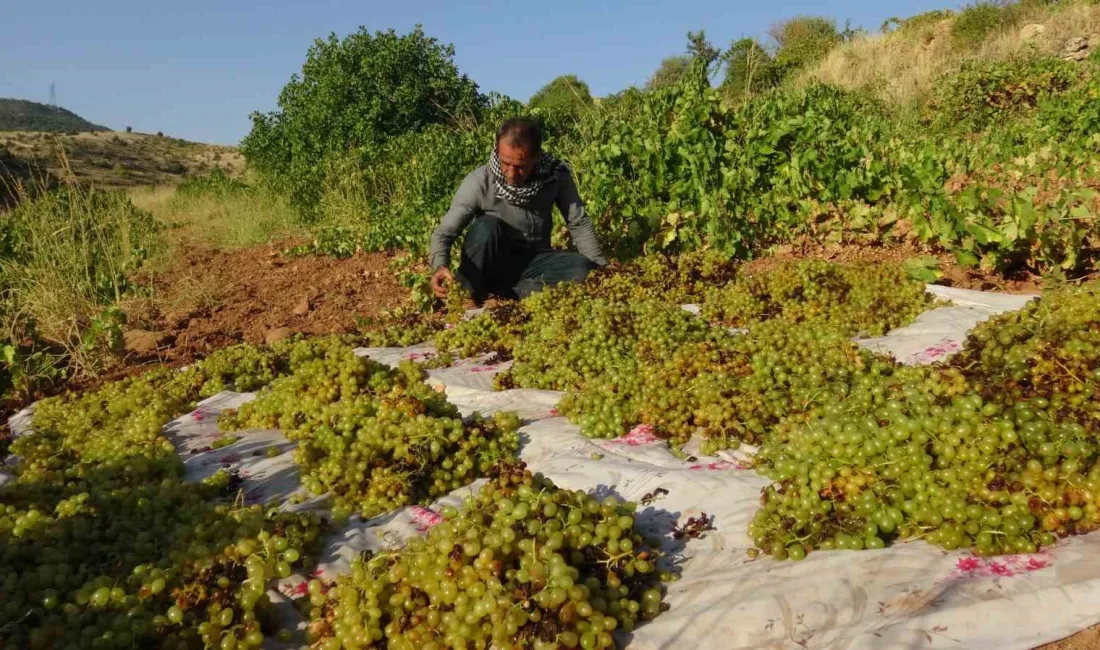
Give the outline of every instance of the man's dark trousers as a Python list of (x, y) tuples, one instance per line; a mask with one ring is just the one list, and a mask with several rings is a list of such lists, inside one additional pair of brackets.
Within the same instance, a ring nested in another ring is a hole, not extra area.
[(526, 247), (519, 232), (495, 217), (483, 215), (475, 218), (468, 226), (463, 245), (457, 279), (476, 301), (483, 301), (491, 294), (514, 298), (523, 298), (545, 287), (564, 282), (581, 282), (596, 265), (579, 253)]

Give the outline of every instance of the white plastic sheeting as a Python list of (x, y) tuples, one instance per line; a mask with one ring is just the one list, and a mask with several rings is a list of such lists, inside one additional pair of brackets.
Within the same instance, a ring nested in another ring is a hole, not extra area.
[[(682, 579), (667, 585), (669, 610), (620, 640), (635, 648), (957, 648), (1024, 649), (1067, 636), (1100, 621), (1100, 535), (1068, 539), (1039, 553), (983, 559), (964, 551), (948, 552), (918, 541), (898, 544), (884, 550), (814, 552), (801, 562), (749, 559), (747, 529), (766, 481), (743, 462), (751, 448), (713, 458), (679, 460), (643, 426), (616, 440), (590, 441), (554, 409), (561, 393), (523, 389), (492, 393), (492, 378), (501, 368), (474, 359), (452, 368), (431, 371), (431, 380), (464, 414), (512, 409), (523, 418), (521, 458), (561, 486), (636, 500), (660, 487), (669, 493), (639, 511), (637, 522), (647, 533), (662, 538), (664, 550), (676, 560)], [(246, 499), (258, 502), (302, 492), (290, 451), (293, 446), (277, 431), (243, 431), (241, 440), (220, 450), (204, 451), (217, 436), (216, 413), (251, 399), (251, 395), (224, 392), (202, 402), (196, 410), (170, 423), (165, 430), (180, 450), (190, 479), (199, 479), (225, 466), (242, 474)], [(910, 326), (860, 344), (913, 364), (937, 361), (962, 348), (968, 330), (993, 314), (1021, 307), (1029, 298), (929, 287), (953, 305), (929, 311)], [(395, 547), (439, 522), (439, 507), (475, 490), (480, 481), (427, 508), (411, 507), (363, 522), (354, 517), (346, 527), (330, 536), (316, 575), (330, 580), (344, 571), (361, 551)], [(672, 523), (705, 513), (714, 517), (715, 530), (685, 544), (671, 538)], [(403, 349), (380, 348), (356, 350), (386, 364), (431, 354), (430, 345)], [(287, 596), (304, 587), (305, 575), (282, 580), (278, 590)], [(307, 501), (287, 508), (325, 508), (326, 498), (306, 495)], [(305, 624), (292, 608), (285, 607), (288, 623)], [(273, 445), (282, 453), (271, 458), (264, 451)]]

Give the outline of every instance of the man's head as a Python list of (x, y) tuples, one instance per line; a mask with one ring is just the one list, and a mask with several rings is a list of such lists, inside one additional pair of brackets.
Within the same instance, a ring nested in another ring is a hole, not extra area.
[(529, 118), (518, 117), (504, 120), (496, 132), (496, 149), (500, 162), (501, 171), (508, 183), (514, 186), (523, 185), (531, 174), (541, 154), (542, 136), (541, 129), (536, 121)]

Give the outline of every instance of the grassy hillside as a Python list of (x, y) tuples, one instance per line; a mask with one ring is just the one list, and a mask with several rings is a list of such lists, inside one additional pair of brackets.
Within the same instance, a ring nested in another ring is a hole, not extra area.
[(60, 107), (52, 107), (48, 105), (26, 100), (5, 98), (0, 98), (0, 131), (36, 131), (56, 133), (71, 133), (109, 131), (107, 127), (91, 123), (72, 112)]
[(18, 158), (48, 172), (52, 176), (66, 175), (66, 166), (79, 182), (105, 187), (122, 187), (173, 184), (190, 175), (200, 174), (218, 168), (233, 174), (243, 168), (243, 159), (233, 148), (192, 142), (165, 136), (124, 132), (102, 131), (72, 135), (38, 132), (0, 132), (0, 144)]
[(1044, 55), (1061, 58), (1074, 54), (1066, 48), (1072, 43), (1079, 56), (1100, 48), (1100, 5), (1078, 2), (1053, 4), (1022, 2), (1004, 6), (985, 4), (974, 5), (959, 12), (934, 11), (904, 19), (887, 21), (882, 31), (861, 35), (835, 47), (818, 64), (806, 68), (796, 82), (802, 85), (816, 81), (851, 90), (867, 90), (893, 105), (908, 105), (926, 98), (944, 78), (957, 72), (969, 62), (1005, 60), (1023, 54)]

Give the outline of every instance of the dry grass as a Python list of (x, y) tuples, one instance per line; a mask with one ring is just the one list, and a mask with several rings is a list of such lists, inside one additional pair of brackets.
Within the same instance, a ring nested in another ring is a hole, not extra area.
[(292, 208), (282, 198), (258, 188), (238, 193), (187, 195), (179, 194), (174, 187), (138, 187), (130, 190), (130, 197), (135, 205), (152, 213), (158, 221), (176, 230), (178, 236), (172, 237), (186, 243), (222, 249), (238, 249), (302, 234)]
[(155, 250), (159, 241), (152, 221), (134, 207), (122, 193), (83, 188), (70, 178), (64, 179), (63, 191), (42, 194), (36, 198), (27, 197), (11, 212), (0, 214), (15, 245), (15, 254), (0, 261), (0, 285), (6, 298), (0, 318), (3, 339), (19, 342), (32, 331), (45, 342), (63, 351), (69, 367), (77, 376), (92, 376), (112, 364), (110, 332), (95, 326), (110, 328), (108, 310), (121, 299), (126, 290), (126, 276), (140, 265), (144, 251)]
[[(886, 34), (870, 34), (835, 48), (820, 64), (802, 74), (797, 82), (803, 84), (816, 80), (851, 89), (870, 89), (880, 98), (894, 105), (908, 105), (926, 96), (937, 78), (958, 68), (964, 61), (973, 59), (998, 60), (1008, 58), (1029, 48), (1044, 53), (1057, 54), (1071, 37), (1100, 33), (1100, 5), (1073, 3), (1060, 7), (1036, 8), (1024, 15), (1016, 27), (991, 36), (976, 49), (960, 48), (951, 37), (951, 24), (955, 18), (948, 18), (924, 29), (900, 30)], [(1046, 31), (1027, 42), (1019, 36), (1023, 26), (1036, 23), (1044, 25)]]
[[(212, 311), (223, 304), (230, 291), (220, 276), (199, 268), (181, 266), (172, 269), (174, 275), (169, 289), (154, 284), (154, 291), (129, 294), (120, 302), (120, 307), (127, 317), (127, 327), (133, 329), (156, 329), (162, 318), (173, 319), (175, 315)], [(165, 274), (163, 270), (151, 269), (150, 274)]]

